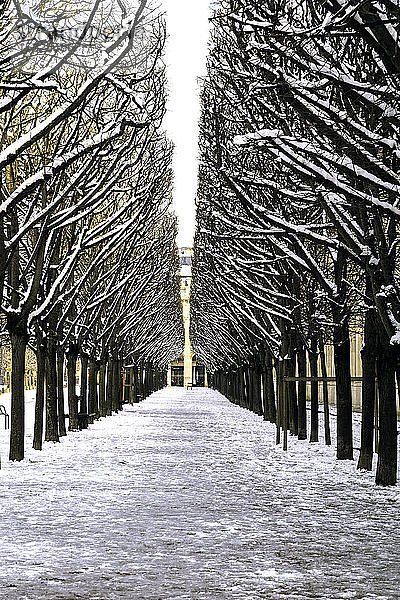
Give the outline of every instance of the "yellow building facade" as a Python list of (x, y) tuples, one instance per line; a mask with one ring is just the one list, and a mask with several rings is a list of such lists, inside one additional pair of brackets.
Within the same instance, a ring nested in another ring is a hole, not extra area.
[(187, 247), (179, 248), (180, 268), (180, 283), (182, 310), (183, 315), (185, 338), (184, 350), (181, 356), (169, 366), (168, 375), (168, 386), (183, 386), (187, 387), (194, 386), (207, 386), (207, 375), (204, 367), (198, 364), (191, 345), (190, 336), (190, 300), (191, 280), (192, 248)]

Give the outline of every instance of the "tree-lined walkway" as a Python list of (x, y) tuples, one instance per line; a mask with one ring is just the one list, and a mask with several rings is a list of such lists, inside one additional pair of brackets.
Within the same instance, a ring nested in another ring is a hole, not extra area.
[(371, 474), (355, 472), (351, 463), (335, 463), (335, 449), (317, 445), (305, 445), (291, 438), (288, 454), (274, 444), (273, 427), (251, 413), (233, 405), (216, 392), (201, 389), (189, 391), (177, 388), (158, 392), (139, 405), (130, 406), (111, 419), (101, 420), (80, 434), (71, 434), (59, 444), (48, 444), (40, 454), (31, 449), (25, 462), (4, 465), (1, 476), (0, 598), (35, 600), (115, 599), (144, 600), (191, 600), (324, 599), (393, 600), (399, 597), (400, 577), (398, 568), (399, 544), (397, 529), (400, 497), (398, 488), (376, 488)]

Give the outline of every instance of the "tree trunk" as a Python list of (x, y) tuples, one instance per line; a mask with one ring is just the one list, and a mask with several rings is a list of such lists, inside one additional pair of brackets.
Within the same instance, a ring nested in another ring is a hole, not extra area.
[[(97, 383), (98, 365), (95, 360), (89, 359), (89, 378), (88, 409), (88, 413), (95, 414), (95, 418), (99, 417), (98, 399), (97, 390)], [(93, 422), (93, 416), (89, 419)]]
[(235, 372), (235, 401), (236, 405), (240, 405), (240, 372), (238, 368)]
[(150, 394), (154, 392), (154, 370), (152, 366), (150, 366), (149, 369), (149, 386)]
[(59, 347), (57, 354), (57, 387), (58, 409), (58, 418), (59, 436), (66, 436), (65, 414), (64, 401), (64, 354), (63, 350)]
[(25, 369), (25, 355), (28, 336), (25, 325), (19, 325), (10, 331), (10, 335), (12, 351), (11, 393), (11, 419), (10, 442), (9, 459), (12, 461), (20, 461), (24, 459), (25, 412), (25, 387), (24, 383)]
[(113, 390), (112, 392), (113, 384), (113, 362), (109, 357), (107, 367), (107, 376), (106, 399), (106, 416), (112, 416), (112, 404)]
[[(297, 384), (297, 436), (299, 440), (303, 440), (307, 439), (307, 386), (306, 381), (299, 381)], [(298, 377), (306, 377), (307, 373), (307, 365), (305, 341), (298, 329), (293, 332), (293, 343), (296, 349), (297, 371)], [(292, 278), (293, 293), (295, 298), (301, 298), (302, 289), (300, 277), (293, 273)], [(293, 322), (300, 327), (302, 321), (301, 308), (298, 304), (293, 311)]]
[(266, 372), (265, 370), (266, 378), (266, 388), (267, 410), (268, 420), (272, 423), (276, 423), (276, 402), (274, 381), (273, 372), (273, 363), (272, 356), (271, 352), (267, 349), (265, 358)]
[(141, 400), (145, 400), (145, 390), (143, 378), (143, 364), (141, 361), (138, 366), (138, 385), (139, 395), (141, 396)]
[(284, 447), (286, 450), (287, 435), (287, 431), (289, 427), (289, 418), (288, 401), (289, 397), (288, 390), (288, 383), (286, 379), (289, 373), (288, 371), (290, 351), (290, 332), (286, 324), (282, 322), (281, 326), (282, 338), (281, 336), (280, 363), (279, 365), (280, 371), (278, 380), (279, 384), (279, 395), (278, 393), (280, 412), (280, 423), (283, 429), (284, 435)]
[(133, 402), (138, 402), (139, 400), (138, 396), (139, 392), (138, 370), (138, 369), (137, 365), (136, 365), (132, 368), (133, 386)]
[[(296, 382), (292, 381), (287, 383), (288, 412), (289, 426), (291, 434), (297, 436), (298, 434), (298, 412), (297, 397)], [(295, 349), (296, 343), (296, 331), (292, 328), (289, 332), (289, 351), (288, 355), (289, 357), (286, 361), (286, 372), (288, 377), (295, 377), (296, 371), (296, 353)]]
[(366, 314), (364, 328), (364, 341), (361, 353), (362, 365), (362, 413), (361, 436), (361, 446), (360, 453), (357, 468), (372, 471), (374, 428), (374, 413), (376, 386), (376, 343), (377, 345), (375, 314), (373, 309), (369, 309)]
[(254, 369), (254, 379), (253, 383), (254, 395), (254, 409), (255, 413), (259, 416), (263, 415), (262, 401), (261, 388), (261, 371), (257, 363)]
[(119, 365), (118, 360), (114, 358), (112, 361), (113, 365), (112, 370), (112, 409), (114, 412), (118, 412), (120, 408), (120, 376)]
[(247, 378), (248, 384), (248, 409), (253, 412), (254, 412), (254, 374), (253, 369), (251, 365), (249, 365), (246, 371)]
[(244, 368), (240, 366), (239, 373), (239, 404), (243, 409), (245, 406), (246, 402), (246, 398), (245, 381)]
[(101, 362), (99, 373), (99, 411), (100, 417), (105, 417), (107, 413), (106, 400), (106, 366), (105, 362)]
[(80, 359), (81, 366), (80, 381), (80, 412), (84, 413), (88, 413), (88, 403), (87, 399), (88, 381), (88, 356), (81, 352)]
[(33, 448), (36, 450), (42, 450), (44, 416), (45, 386), (45, 372), (46, 350), (42, 343), (38, 342), (37, 347), (37, 377), (36, 390), (35, 413)]
[[(311, 421), (310, 442), (318, 442), (319, 438), (319, 386), (317, 381), (311, 381)], [(318, 377), (318, 357), (317, 338), (313, 335), (310, 342), (309, 359), (311, 377)]]
[(68, 431), (76, 431), (79, 429), (78, 416), (78, 399), (76, 393), (76, 374), (77, 352), (67, 352), (67, 366), (68, 388), (68, 398), (69, 420), (69, 424)]
[(332, 310), (334, 326), (333, 336), (336, 385), (337, 423), (337, 458), (341, 460), (345, 459), (352, 460), (353, 456), (352, 411), (352, 397), (350, 363), (350, 343), (348, 319), (346, 304), (347, 282), (346, 284), (347, 268), (346, 259), (342, 251), (338, 251), (337, 258), (334, 265), (335, 275), (335, 281), (338, 292), (335, 300), (332, 305)]
[[(328, 381), (323, 381), (323, 396), (324, 418), (324, 423), (325, 445), (331, 445), (330, 417), (329, 404)], [(326, 379), (328, 375), (327, 370), (325, 352), (324, 341), (322, 336), (320, 333), (319, 340), (319, 354), (320, 358), (321, 370), (322, 377)]]
[(395, 376), (398, 349), (392, 346), (385, 340), (381, 340), (377, 357), (377, 372), (379, 395), (379, 439), (378, 462), (375, 481), (379, 485), (396, 485), (397, 479), (397, 422), (396, 399)]
[[(129, 398), (129, 402), (132, 406), (134, 403), (134, 391), (135, 393), (134, 385), (134, 369), (135, 368), (131, 367), (126, 369), (126, 377), (129, 378), (129, 392), (128, 396)], [(126, 380), (125, 383), (126, 385)]]
[[(305, 381), (299, 381), (298, 386), (298, 439), (303, 440), (307, 439), (307, 408), (306, 393), (307, 385)], [(307, 373), (306, 364), (306, 349), (303, 341), (299, 339), (298, 344), (297, 356), (298, 376), (301, 377), (306, 377)]]
[(283, 415), (282, 409), (283, 393), (283, 384), (282, 380), (283, 376), (283, 363), (279, 359), (275, 359), (276, 382), (277, 392), (276, 394), (277, 398), (276, 424), (276, 444), (280, 444), (281, 434), (282, 419)]
[[(117, 380), (118, 388), (118, 395), (119, 409), (122, 410), (123, 408), (123, 404), (124, 400), (123, 395), (123, 361), (119, 359), (117, 363), (118, 367), (118, 376)], [(154, 391), (154, 372), (152, 369), (151, 374), (152, 374), (151, 381), (152, 391)]]
[(353, 460), (352, 420), (352, 397), (351, 384), (350, 361), (350, 343), (348, 327), (347, 323), (340, 323), (340, 319), (335, 323), (334, 338), (334, 357), (336, 384), (337, 422), (337, 458), (342, 460), (344, 459)]
[(46, 362), (46, 421), (45, 440), (59, 442), (58, 425), (58, 415), (57, 406), (58, 402), (57, 393), (57, 342), (54, 335), (50, 334), (47, 341)]

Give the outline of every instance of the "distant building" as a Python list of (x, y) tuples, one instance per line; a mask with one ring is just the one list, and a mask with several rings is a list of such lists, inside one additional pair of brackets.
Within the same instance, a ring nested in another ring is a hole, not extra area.
[(185, 334), (185, 344), (183, 353), (179, 359), (170, 364), (168, 375), (168, 386), (186, 386), (190, 385), (197, 386), (207, 386), (207, 376), (204, 366), (198, 365), (197, 361), (192, 349), (190, 339), (190, 296), (191, 282), (192, 248), (185, 247), (179, 249), (180, 265), (180, 281), (182, 308)]

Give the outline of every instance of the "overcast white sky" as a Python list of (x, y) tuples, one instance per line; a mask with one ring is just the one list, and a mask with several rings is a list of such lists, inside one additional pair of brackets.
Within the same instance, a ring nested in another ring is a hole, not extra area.
[(197, 174), (199, 102), (199, 87), (196, 79), (205, 73), (205, 63), (209, 26), (209, 0), (162, 0), (162, 5), (166, 11), (167, 27), (169, 35), (166, 52), (167, 74), (169, 85), (169, 96), (168, 109), (165, 125), (168, 134), (175, 145), (174, 165), (175, 177), (174, 203), (179, 222), (178, 246), (192, 246), (195, 218), (194, 200), (196, 193)]

